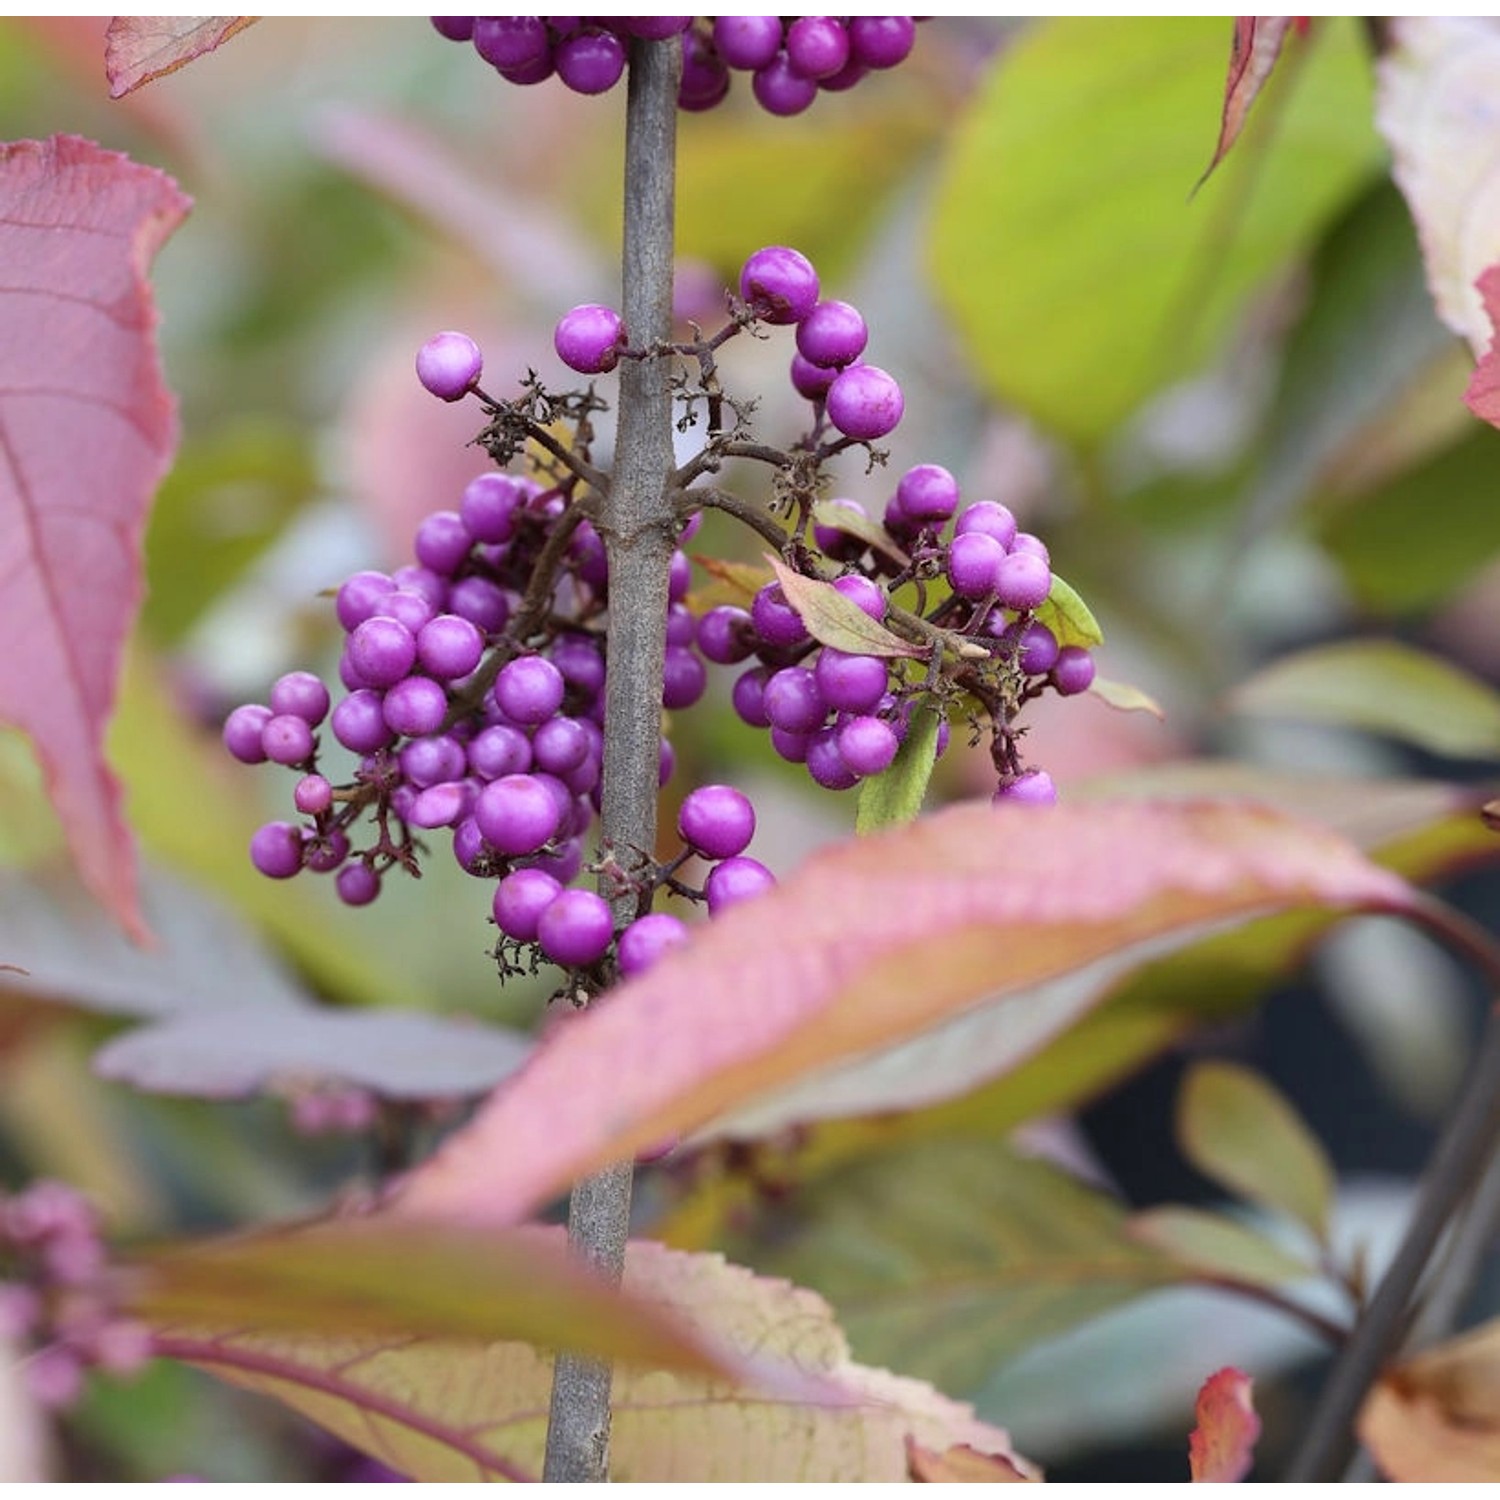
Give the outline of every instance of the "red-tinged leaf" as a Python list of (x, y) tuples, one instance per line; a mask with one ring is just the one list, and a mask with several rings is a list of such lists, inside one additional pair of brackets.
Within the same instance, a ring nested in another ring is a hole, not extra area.
[(908, 1436), (907, 1443), (908, 1475), (913, 1482), (948, 1483), (960, 1482), (993, 1483), (1036, 1482), (1041, 1476), (1024, 1472), (1007, 1455), (985, 1453), (969, 1445), (957, 1445), (941, 1452), (926, 1448)]
[(254, 22), (257, 17), (114, 17), (106, 33), (105, 63), (111, 98), (119, 98), (152, 81), (173, 72), (202, 55), (213, 50)]
[(747, 607), (759, 590), (775, 579), (770, 569), (759, 565), (692, 554), (692, 562), (715, 580), (718, 589), (694, 591), (694, 600), (704, 609), (717, 604), (733, 604)]
[(669, 1137), (686, 1135), (729, 1110), (816, 1071), (899, 1043), (977, 1006), (1169, 935), (1299, 905), (1403, 911), (1413, 900), (1408, 887), (1332, 833), (1250, 805), (1098, 803), (1045, 809), (959, 805), (916, 823), (840, 845), (815, 857), (779, 888), (722, 915), (648, 973), (554, 1029), (515, 1079), (408, 1181), (399, 1200), (409, 1213), (502, 1220), (517, 1218), (588, 1171)]
[(1189, 1439), (1191, 1477), (1194, 1482), (1240, 1482), (1252, 1466), (1254, 1445), (1260, 1436), (1261, 1425), (1252, 1403), (1252, 1380), (1235, 1367), (1225, 1367), (1209, 1378), (1199, 1391), (1196, 1404), (1197, 1425)]
[(798, 574), (768, 554), (768, 558), (786, 598), (801, 618), (810, 635), (821, 644), (849, 653), (881, 657), (924, 657), (931, 649), (915, 646), (895, 635), (864, 611), (854, 600), (843, 594), (830, 583)]
[(1465, 402), (1475, 416), (1496, 426), (1500, 426), (1500, 264), (1492, 264), (1480, 275), (1476, 285), (1493, 332), (1486, 350), (1479, 360), (1465, 393)]
[[(648, 1311), (660, 1324), (686, 1330), (729, 1363), (732, 1374), (619, 1365), (613, 1378), (611, 1468), (616, 1481), (777, 1482), (902, 1481), (907, 1475), (906, 1438), (940, 1450), (962, 1445), (1007, 1456), (1022, 1473), (1030, 1472), (1003, 1432), (921, 1382), (855, 1363), (829, 1306), (812, 1292), (729, 1265), (718, 1255), (679, 1253), (651, 1243), (632, 1242), (625, 1257), (624, 1296), (599, 1305)], [(414, 1320), (406, 1336), (373, 1333), (330, 1318), (325, 1326), (276, 1333), (257, 1327), (232, 1300), (220, 1299), (217, 1317), (159, 1332), (157, 1350), (283, 1402), (414, 1480), (433, 1482), (530, 1476), (541, 1472), (553, 1358), (530, 1342), (496, 1341), (487, 1302), (451, 1291), (394, 1288), (396, 1299), (468, 1301), (476, 1321), (468, 1333), (424, 1335)], [(575, 1335), (588, 1334), (585, 1310), (558, 1309)], [(348, 1301), (331, 1269), (319, 1279), (330, 1299)], [(560, 1248), (561, 1231), (540, 1231), (534, 1237)]]
[(145, 276), (149, 261), (189, 208), (189, 201), (163, 173), (72, 136), (0, 147), (0, 435), (0, 514), (7, 543), (0, 578), (0, 630), (9, 645), (0, 668), (0, 719), (26, 730), (35, 742), (74, 857), (90, 890), (133, 934), (142, 935), (132, 847), (117, 781), (103, 758), (103, 734), (115, 700), (125, 640), (143, 595), (141, 541), (152, 496), (177, 443), (175, 405), (163, 382), (154, 338), (155, 310)]
[(1213, 158), (1199, 183), (1207, 179), (1228, 153), (1238, 138), (1256, 98), (1274, 69), (1293, 18), (1235, 17), (1234, 21), (1231, 51), (1220, 130)]

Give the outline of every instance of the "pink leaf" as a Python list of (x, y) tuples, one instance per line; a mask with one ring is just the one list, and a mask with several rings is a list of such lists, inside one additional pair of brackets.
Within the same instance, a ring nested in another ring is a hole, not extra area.
[(120, 98), (147, 83), (172, 72), (217, 47), (254, 22), (257, 17), (113, 17), (106, 33), (105, 63), (111, 98)]
[(1234, 1367), (1227, 1367), (1210, 1376), (1199, 1391), (1196, 1404), (1197, 1425), (1189, 1439), (1191, 1477), (1194, 1482), (1242, 1482), (1253, 1464), (1253, 1448), (1260, 1435), (1261, 1423), (1252, 1406), (1252, 1379)]
[(1274, 69), (1293, 18), (1235, 17), (1231, 52), (1220, 131), (1214, 155), (1200, 182), (1207, 179), (1228, 153), (1240, 134), (1253, 103)]
[(1500, 264), (1490, 265), (1479, 277), (1476, 284), (1494, 333), (1484, 353), (1480, 358), (1465, 394), (1465, 401), (1476, 417), (1500, 427)]
[(1329, 832), (1254, 806), (1156, 803), (1081, 804), (1047, 809), (959, 805), (918, 823), (847, 843), (818, 855), (779, 888), (723, 914), (641, 978), (624, 985), (582, 1015), (562, 1019), (511, 1083), (408, 1182), (399, 1201), (411, 1213), (502, 1220), (518, 1217), (586, 1171), (700, 1127), (738, 1105), (838, 1063), (896, 1045), (953, 1017), (1126, 949), (1216, 922), (1299, 905), (1406, 907), (1408, 888)]
[(0, 575), (0, 631), (7, 645), (0, 662), (0, 720), (22, 727), (34, 741), (74, 857), (90, 890), (134, 936), (142, 936), (132, 843), (124, 820), (119, 785), (104, 760), (103, 735), (115, 698), (125, 641), (142, 595), (141, 542), (150, 502), (176, 447), (175, 405), (163, 382), (154, 337), (156, 311), (145, 278), (147, 264), (190, 205), (168, 176), (76, 137), (0, 145), (0, 511), (7, 540)]

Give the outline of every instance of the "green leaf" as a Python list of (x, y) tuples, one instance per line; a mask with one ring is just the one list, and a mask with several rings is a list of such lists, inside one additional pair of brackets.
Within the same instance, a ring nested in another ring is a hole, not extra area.
[(1177, 1134), (1181, 1150), (1202, 1173), (1244, 1198), (1287, 1215), (1308, 1228), (1321, 1241), (1326, 1241), (1335, 1187), (1335, 1173), (1321, 1145), (1283, 1095), (1260, 1076), (1238, 1065), (1217, 1061), (1198, 1063), (1187, 1075), (1178, 1101)]
[(1115, 709), (1128, 712), (1145, 712), (1162, 721), (1166, 718), (1165, 712), (1155, 698), (1133, 685), (1095, 676), (1090, 685), (1090, 692)]
[(1438, 754), (1488, 758), (1500, 754), (1500, 695), (1481, 680), (1446, 661), (1393, 641), (1350, 641), (1316, 648), (1282, 658), (1240, 685), (1229, 701), (1237, 712), (1332, 724), (1384, 734)]
[(1054, 572), (1049, 596), (1035, 611), (1036, 619), (1052, 631), (1060, 646), (1092, 647), (1103, 643), (1103, 634), (1092, 612), (1075, 590)]
[(856, 831), (861, 835), (912, 821), (919, 812), (936, 762), (937, 744), (942, 718), (928, 698), (922, 697), (913, 703), (906, 736), (890, 766), (882, 773), (863, 782), (857, 804)]
[(849, 653), (889, 658), (928, 656), (931, 649), (913, 645), (889, 631), (831, 583), (801, 575), (767, 554), (786, 599), (801, 618), (810, 635), (821, 644)]
[[(613, 1374), (611, 1468), (615, 1481), (899, 1481), (905, 1478), (907, 1436), (938, 1448), (961, 1443), (1015, 1458), (1005, 1434), (920, 1382), (856, 1364), (826, 1302), (804, 1289), (757, 1276), (716, 1256), (690, 1255), (635, 1241), (626, 1254), (624, 1298), (598, 1287), (574, 1308), (551, 1304), (555, 1282), (544, 1277), (537, 1286), (547, 1305), (532, 1320), (555, 1313), (571, 1335), (600, 1346), (611, 1342), (609, 1323), (588, 1329), (589, 1310), (634, 1309), (660, 1326), (691, 1329), (703, 1346), (721, 1349), (740, 1377), (620, 1365)], [(158, 1349), (233, 1383), (275, 1397), (408, 1477), (429, 1483), (533, 1477), (541, 1473), (553, 1358), (526, 1342), (493, 1342), (492, 1328), (524, 1309), (515, 1302), (506, 1263), (489, 1277), (505, 1294), (494, 1310), (464, 1265), (453, 1287), (398, 1289), (396, 1297), (468, 1312), (471, 1326), (441, 1337), (423, 1336), (414, 1321), (403, 1334), (327, 1320), (306, 1331), (269, 1332), (226, 1297), (217, 1318), (162, 1331)], [(308, 1312), (322, 1305), (343, 1311), (351, 1300), (331, 1265)], [(561, 1251), (561, 1231), (543, 1231), (542, 1243)], [(449, 1273), (439, 1257), (428, 1270)]]
[(834, 529), (857, 538), (876, 551), (895, 560), (904, 567), (909, 565), (910, 558), (884, 527), (865, 512), (824, 500), (813, 504), (811, 518), (815, 524)]
[(1000, 1143), (912, 1141), (834, 1172), (768, 1211), (753, 1243), (731, 1238), (731, 1254), (754, 1255), (762, 1269), (811, 1286), (831, 1299), (858, 1357), (914, 1372), (948, 1390), (971, 1391), (998, 1365), (1040, 1342), (1148, 1291), (1188, 1279), (1181, 1265), (1124, 1233), (1125, 1214), (1118, 1202), (1045, 1162), (1022, 1158)]
[(1317, 1267), (1283, 1249), (1279, 1244), (1227, 1215), (1183, 1206), (1169, 1205), (1137, 1213), (1127, 1222), (1126, 1231), (1133, 1239), (1159, 1250), (1182, 1265), (1218, 1282), (1227, 1281), (1253, 1286), (1274, 1286), (1318, 1276)]
[(1307, 249), (1378, 164), (1367, 55), (1354, 23), (1322, 21), (1295, 68), (1281, 68), (1267, 85), (1245, 140), (1189, 202), (1206, 154), (1205, 125), (1219, 114), (1229, 29), (1223, 19), (1053, 19), (1033, 24), (1006, 50), (962, 121), (949, 155), (934, 212), (931, 246), (938, 291), (974, 364), (990, 390), (1068, 438), (1094, 445), (1165, 384), (1191, 374), (1223, 346), (1250, 295)]
[(1368, 607), (1405, 614), (1435, 607), (1475, 576), (1500, 552), (1500, 506), (1495, 503), (1500, 477), (1500, 435), (1487, 428), (1474, 428), (1461, 440), (1377, 488), (1328, 510), (1318, 523), (1320, 540), (1337, 562), (1359, 601)]

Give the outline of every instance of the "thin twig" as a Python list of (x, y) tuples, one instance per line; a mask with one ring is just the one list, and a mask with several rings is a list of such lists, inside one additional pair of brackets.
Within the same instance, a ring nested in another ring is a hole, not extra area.
[[(655, 846), (663, 668), (670, 563), (678, 527), (671, 489), (673, 462), (670, 366), (666, 359), (625, 362), (620, 368), (619, 424), (614, 471), (597, 525), (608, 550), (610, 593), (602, 811), (603, 834), (607, 847), (649, 850)], [(674, 240), (676, 115), (681, 43), (676, 37), (664, 42), (632, 41), (626, 120), (623, 315), (633, 338), (647, 345), (670, 338)], [(556, 1361), (543, 1474), (548, 1482), (602, 1482), (608, 1479), (612, 1368), (609, 1363), (564, 1352)], [(617, 1283), (623, 1275), (633, 1168), (622, 1162), (576, 1185), (569, 1214), (569, 1247), (602, 1275)], [(636, 896), (607, 891), (619, 922), (635, 917)]]

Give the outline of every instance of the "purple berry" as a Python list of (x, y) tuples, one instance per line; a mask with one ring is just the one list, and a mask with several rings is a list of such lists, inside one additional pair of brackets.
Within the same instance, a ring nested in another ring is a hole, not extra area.
[(688, 928), (678, 918), (667, 913), (651, 913), (634, 921), (621, 932), (617, 946), (617, 958), (621, 975), (627, 978), (634, 977), (648, 970), (668, 951), (685, 943), (689, 936)]
[(834, 580), (833, 586), (839, 592), (854, 601), (867, 615), (878, 621), (883, 620), (886, 612), (886, 597), (880, 587), (870, 579), (858, 574), (849, 574)]
[(729, 67), (746, 71), (756, 70), (770, 63), (781, 49), (784, 27), (779, 16), (719, 16), (713, 20), (713, 43), (719, 55)]
[(687, 709), (700, 700), (707, 688), (707, 671), (700, 659), (689, 647), (670, 645), (665, 648), (663, 671), (663, 706), (669, 710)]
[(729, 72), (724, 62), (711, 45), (696, 33), (690, 32), (684, 37), (682, 73), (678, 93), (679, 108), (692, 112), (707, 110), (718, 104), (727, 95), (730, 85)]
[[(794, 116), (808, 108), (817, 96), (818, 86), (815, 80), (807, 78), (795, 70), (785, 52), (780, 52), (772, 61), (755, 72), (752, 77), (752, 90), (756, 99), (767, 112), (782, 117)], [(793, 321), (773, 319), (770, 321)]]
[(805, 256), (788, 246), (768, 246), (753, 253), (742, 266), (739, 286), (741, 298), (765, 321), (777, 325), (798, 323), (811, 312), (818, 299), (819, 285), (817, 273)]
[(691, 848), (710, 859), (719, 860), (741, 854), (753, 838), (756, 822), (754, 810), (748, 798), (736, 789), (726, 785), (711, 785), (695, 789), (685, 798), (680, 809), (677, 824), (679, 834)]
[(737, 678), (732, 689), (732, 705), (743, 722), (752, 727), (764, 729), (771, 726), (765, 710), (765, 696), (766, 686), (771, 674), (769, 668), (750, 668)]
[(826, 92), (839, 92), (852, 88), (865, 77), (868, 71), (867, 67), (854, 58), (851, 53), (850, 61), (836, 73), (819, 80), (819, 87)]
[(485, 543), (507, 543), (515, 534), (515, 515), (525, 502), (525, 491), (514, 477), (507, 474), (486, 473), (478, 476), (466, 486), (460, 504), (460, 514), (465, 528), (475, 540)]
[(294, 790), (294, 804), (299, 812), (313, 816), (327, 811), (332, 805), (332, 786), (324, 776), (314, 773), (302, 777)]
[(1028, 553), (1039, 558), (1050, 565), (1050, 556), (1048, 548), (1039, 538), (1029, 532), (1018, 532), (1011, 544), (1010, 550), (1014, 552)]
[(488, 579), (476, 576), (470, 576), (456, 581), (450, 592), (448, 606), (452, 613), (469, 620), (485, 635), (496, 634), (504, 629), (510, 615), (510, 602), (505, 590)]
[(679, 549), (674, 551), (669, 567), (669, 600), (673, 603), (680, 603), (690, 591), (692, 580), (692, 564), (686, 553)]
[(953, 476), (947, 469), (935, 464), (923, 464), (908, 470), (898, 484), (897, 495), (903, 512), (911, 520), (926, 523), (944, 523), (954, 514), (959, 498), (959, 487)]
[(481, 57), (498, 69), (509, 71), (532, 68), (547, 60), (550, 72), (550, 38), (541, 18), (528, 16), (476, 18), (472, 34), (473, 44)]
[[(395, 570), (391, 576), (391, 580), (398, 594), (403, 596), (415, 594), (425, 601), (429, 608), (427, 618), (445, 609), (450, 586), (448, 578), (429, 567), (417, 564), (410, 564)], [(401, 619), (406, 623), (405, 615), (396, 615)], [(375, 613), (386, 612), (377, 609)]]
[(1037, 806), (1051, 806), (1057, 802), (1057, 791), (1050, 775), (1043, 770), (1032, 770), (1002, 784), (993, 795), (992, 804), (998, 806), (1006, 804)]
[(731, 665), (743, 660), (750, 654), (752, 647), (750, 638), (753, 627), (749, 612), (735, 606), (726, 605), (713, 607), (702, 616), (697, 625), (698, 648), (706, 659), (720, 665)]
[(330, 699), (328, 689), (321, 679), (309, 672), (298, 671), (283, 675), (273, 684), (269, 697), (272, 713), (276, 715), (296, 715), (312, 726), (319, 724), (329, 711)]
[(555, 48), (554, 57), (557, 74), (566, 86), (579, 94), (594, 95), (606, 92), (618, 82), (624, 71), (626, 62), (626, 48), (617, 36), (602, 30), (577, 32)]
[(1041, 676), (1051, 672), (1059, 659), (1059, 645), (1053, 632), (1045, 625), (1034, 620), (1020, 631), (1011, 626), (1002, 637), (1002, 642), (1016, 650), (1016, 660), (1021, 670), (1028, 675)]
[(1051, 680), (1057, 691), (1064, 696), (1076, 695), (1087, 690), (1095, 678), (1095, 664), (1089, 651), (1084, 647), (1070, 646), (1061, 649), (1051, 672)]
[(380, 612), (380, 605), (384, 599), (396, 586), (388, 575), (366, 569), (353, 575), (338, 589), (334, 610), (342, 627), (351, 632), (367, 619)]
[(799, 614), (787, 600), (781, 586), (773, 583), (763, 586), (753, 598), (750, 612), (755, 631), (766, 644), (774, 646), (797, 646), (808, 639), (808, 633)]
[(372, 754), (388, 745), (394, 737), (383, 716), (381, 694), (367, 689), (360, 689), (353, 692), (334, 708), (331, 723), (335, 738), (346, 748), (358, 754)]
[(305, 761), (312, 755), (314, 747), (313, 733), (306, 720), (294, 714), (277, 714), (267, 721), (261, 736), (266, 758), (281, 765), (293, 766)]
[(350, 844), (347, 836), (342, 829), (334, 828), (322, 835), (312, 833), (304, 834), (303, 855), (305, 865), (316, 873), (325, 874), (338, 869), (344, 862), (350, 853)]
[(886, 372), (872, 365), (854, 365), (843, 371), (830, 387), (827, 397), (828, 417), (839, 431), (854, 439), (867, 441), (886, 436), (900, 423), (904, 410), (904, 398), (896, 380)]
[(375, 900), (380, 890), (380, 877), (367, 865), (361, 861), (345, 866), (335, 877), (335, 889), (340, 901), (352, 907), (361, 907), (369, 904)]
[(997, 601), (1006, 608), (1021, 610), (1034, 609), (1046, 600), (1051, 591), (1052, 576), (1047, 562), (1033, 553), (1012, 551), (1002, 559), (996, 571), (996, 589)]
[(849, 25), (849, 35), (853, 57), (868, 68), (881, 69), (893, 67), (905, 59), (914, 45), (917, 28), (912, 17), (861, 16), (852, 18)]
[(544, 954), (555, 962), (565, 966), (584, 967), (597, 962), (606, 952), (613, 936), (613, 918), (608, 904), (594, 892), (575, 889), (564, 891), (544, 910), (538, 922), (537, 941)]
[(796, 341), (798, 352), (814, 366), (840, 368), (851, 363), (863, 353), (868, 340), (868, 331), (865, 321), (857, 309), (847, 302), (829, 300), (819, 302), (797, 326)]
[(461, 399), (478, 381), (482, 372), (482, 355), (477, 343), (461, 332), (447, 331), (430, 338), (419, 350), (416, 359), (416, 370), (420, 383), (433, 395), (450, 402)]
[(569, 368), (583, 374), (602, 374), (614, 369), (626, 341), (625, 329), (619, 314), (609, 307), (601, 304), (584, 304), (572, 308), (556, 325), (554, 343), (557, 354)]
[(863, 713), (874, 708), (886, 690), (888, 677), (887, 665), (883, 659), (844, 652), (831, 647), (823, 647), (814, 666), (814, 675), (820, 695), (831, 708), (842, 712)]
[(514, 871), (500, 880), (495, 889), (492, 905), (494, 919), (501, 932), (520, 943), (536, 941), (538, 923), (543, 913), (561, 893), (561, 883), (552, 875), (538, 869), (525, 868)]
[(451, 681), (465, 677), (476, 668), (483, 654), (484, 640), (478, 628), (469, 620), (453, 614), (437, 615), (420, 628), (416, 637), (417, 657), (423, 667), (435, 677)]
[(850, 39), (843, 23), (831, 17), (805, 16), (795, 20), (787, 30), (785, 45), (790, 66), (803, 77), (818, 80), (837, 74), (850, 59)]
[(804, 764), (806, 760), (811, 734), (788, 731), (773, 725), (770, 730), (770, 741), (774, 750), (779, 757), (790, 764)]
[(665, 40), (686, 30), (692, 24), (692, 16), (666, 16), (634, 17), (621, 17), (609, 23), (633, 36), (648, 40)]
[(457, 511), (443, 510), (427, 516), (418, 527), (414, 543), (414, 551), (419, 563), (439, 575), (452, 576), (467, 558), (474, 539)]
[(475, 21), (475, 17), (429, 17), (431, 23), (436, 31), (446, 39), (457, 42), (466, 42), (471, 40)]
[(382, 710), (387, 725), (399, 735), (416, 737), (433, 735), (441, 729), (448, 712), (448, 698), (441, 685), (428, 677), (409, 677), (392, 686), (384, 696)]
[(398, 621), (414, 636), (433, 617), (435, 612), (425, 594), (405, 589), (396, 589), (386, 596), (377, 615), (373, 618), (386, 618)]
[(303, 862), (303, 845), (300, 831), (294, 824), (279, 821), (265, 824), (256, 831), (250, 842), (251, 863), (261, 874), (274, 879), (285, 879), (299, 873)]
[(816, 732), (809, 739), (806, 761), (808, 772), (816, 783), (828, 790), (841, 791), (852, 787), (859, 781), (859, 775), (845, 761), (839, 748), (836, 730), (830, 728)]
[(563, 717), (555, 717), (538, 726), (533, 738), (532, 751), (538, 769), (560, 777), (583, 763), (591, 751), (590, 737), (581, 721)]
[(518, 724), (537, 725), (554, 715), (561, 706), (565, 690), (565, 680), (559, 668), (546, 658), (532, 655), (517, 658), (506, 664), (497, 677), (493, 688), (495, 700), (507, 717)]
[(461, 782), (443, 782), (422, 790), (415, 798), (405, 820), (417, 828), (430, 829), (455, 826), (471, 811), (474, 800), (472, 788)]
[(715, 917), (730, 907), (759, 895), (775, 886), (775, 878), (765, 866), (755, 859), (745, 856), (738, 856), (726, 860), (715, 866), (705, 881), (704, 890), (710, 915)]
[(666, 646), (689, 647), (695, 643), (697, 636), (697, 622), (691, 611), (684, 604), (675, 602), (668, 605), (665, 640)]
[(225, 747), (234, 758), (246, 764), (261, 764), (268, 758), (262, 740), (264, 728), (274, 715), (265, 705), (247, 704), (234, 709), (227, 718), (223, 727), (222, 736)]
[(362, 679), (373, 687), (387, 687), (400, 681), (408, 675), (416, 661), (416, 642), (413, 632), (398, 620), (386, 615), (377, 615), (359, 625), (349, 638), (347, 648), (350, 664)]
[(976, 600), (985, 598), (997, 589), (999, 566), (1008, 559), (1003, 547), (993, 538), (982, 533), (970, 533), (955, 537), (948, 549), (947, 575), (956, 593), (965, 598)]
[(883, 720), (865, 714), (842, 722), (837, 729), (837, 744), (840, 756), (850, 771), (861, 777), (873, 776), (886, 769), (894, 758), (899, 744), (895, 731)]
[(532, 763), (532, 747), (524, 734), (517, 728), (506, 725), (496, 725), (485, 728), (471, 740), (467, 748), (468, 763), (474, 774), (487, 782), (528, 771)]
[(589, 638), (579, 635), (559, 636), (551, 648), (550, 659), (567, 684), (582, 693), (593, 696), (602, 691), (605, 679), (605, 663), (598, 647)]
[(463, 776), (467, 767), (467, 759), (464, 746), (450, 733), (415, 739), (401, 750), (399, 760), (401, 772), (404, 778), (419, 788), (424, 788), (446, 781), (456, 780)]
[(453, 849), (456, 861), (467, 873), (475, 875), (488, 875), (492, 872), (489, 867), (490, 853), (476, 820), (471, 816), (459, 822), (453, 833)]
[(540, 778), (526, 774), (506, 776), (491, 782), (481, 791), (474, 810), (474, 816), (486, 840), (497, 852), (507, 855), (534, 854), (555, 836), (561, 820), (558, 805), (553, 793)]
[(796, 733), (808, 733), (821, 726), (827, 714), (828, 706), (820, 691), (813, 671), (802, 667), (788, 667), (777, 671), (766, 684), (764, 695), (764, 712), (772, 725)]
[(793, 357), (790, 369), (791, 378), (794, 389), (807, 400), (817, 402), (825, 399), (828, 391), (838, 373), (837, 368), (826, 368), (814, 365), (797, 352)]
[(980, 502), (970, 506), (959, 515), (954, 528), (955, 536), (973, 533), (983, 533), (998, 541), (1005, 550), (1009, 551), (1017, 536), (1018, 529), (1016, 519), (1007, 506), (994, 502)]

